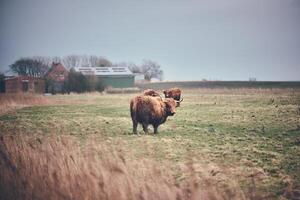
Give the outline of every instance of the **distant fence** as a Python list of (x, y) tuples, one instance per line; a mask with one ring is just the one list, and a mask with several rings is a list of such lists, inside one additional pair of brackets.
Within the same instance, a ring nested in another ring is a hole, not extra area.
[(105, 91), (106, 93), (111, 94), (121, 94), (119, 93), (123, 94), (138, 93), (142, 91), (140, 89), (136, 87), (137, 88), (107, 88)]
[(296, 88), (300, 89), (300, 81), (291, 81), (287, 82), (275, 81), (186, 81), (182, 82), (166, 82), (144, 83), (140, 83), (136, 84), (136, 87), (143, 89), (151, 88), (154, 89), (167, 89), (172, 87), (187, 88)]

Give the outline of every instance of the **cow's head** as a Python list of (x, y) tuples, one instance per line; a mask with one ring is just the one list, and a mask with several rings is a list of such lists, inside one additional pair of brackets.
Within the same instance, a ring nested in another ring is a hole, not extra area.
[(165, 98), (170, 98), (170, 94), (168, 90), (163, 90), (163, 92), (165, 96)]
[(170, 90), (164, 90), (163, 92), (165, 96), (165, 98), (173, 98), (174, 99), (176, 103), (176, 107), (180, 107), (180, 102), (184, 101), (182, 100), (184, 99), (179, 97), (181, 96), (177, 97), (179, 96), (173, 96), (173, 90), (172, 89)]
[(168, 116), (172, 116), (176, 113), (176, 109), (174, 108), (176, 108), (176, 104), (177, 104), (175, 100), (171, 98), (165, 98), (164, 101), (165, 105), (165, 109)]

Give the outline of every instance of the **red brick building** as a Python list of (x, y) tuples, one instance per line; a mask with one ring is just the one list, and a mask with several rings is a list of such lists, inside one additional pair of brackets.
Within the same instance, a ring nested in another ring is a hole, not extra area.
[(7, 78), (5, 81), (5, 92), (8, 93), (21, 93), (25, 92), (34, 93), (44, 93), (45, 91), (45, 82), (42, 78), (23, 76), (16, 76), (18, 77)]
[(69, 73), (64, 66), (60, 63), (53, 63), (52, 66), (46, 74), (45, 76), (46, 82), (46, 91), (49, 92), (54, 93), (58, 93), (63, 92), (64, 81), (67, 79)]

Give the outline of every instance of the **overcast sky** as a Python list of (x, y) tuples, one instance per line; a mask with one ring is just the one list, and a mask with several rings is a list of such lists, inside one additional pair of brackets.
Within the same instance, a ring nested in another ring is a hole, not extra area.
[(218, 80), (247, 80), (251, 77), (255, 77), (259, 80), (300, 80), (300, 0), (150, 0), (16, 0), (0, 0), (0, 71), (4, 70), (18, 58), (29, 56), (62, 56), (70, 54), (79, 54), (104, 56), (113, 62), (134, 62), (139, 65), (143, 59), (150, 59), (159, 62), (164, 72), (165, 80), (199, 80), (203, 79)]

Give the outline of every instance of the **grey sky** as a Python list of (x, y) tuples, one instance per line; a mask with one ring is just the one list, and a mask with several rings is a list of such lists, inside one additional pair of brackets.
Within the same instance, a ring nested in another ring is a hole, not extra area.
[(201, 80), (202, 78), (216, 80), (246, 80), (250, 77), (255, 77), (259, 80), (300, 80), (300, 0), (151, 0), (81, 0), (0, 0), (0, 71), (4, 70), (18, 58), (28, 56), (62, 56), (70, 54), (93, 54), (106, 57), (113, 62), (131, 61), (139, 64), (144, 59), (151, 59), (160, 63), (165, 73), (165, 80)]

